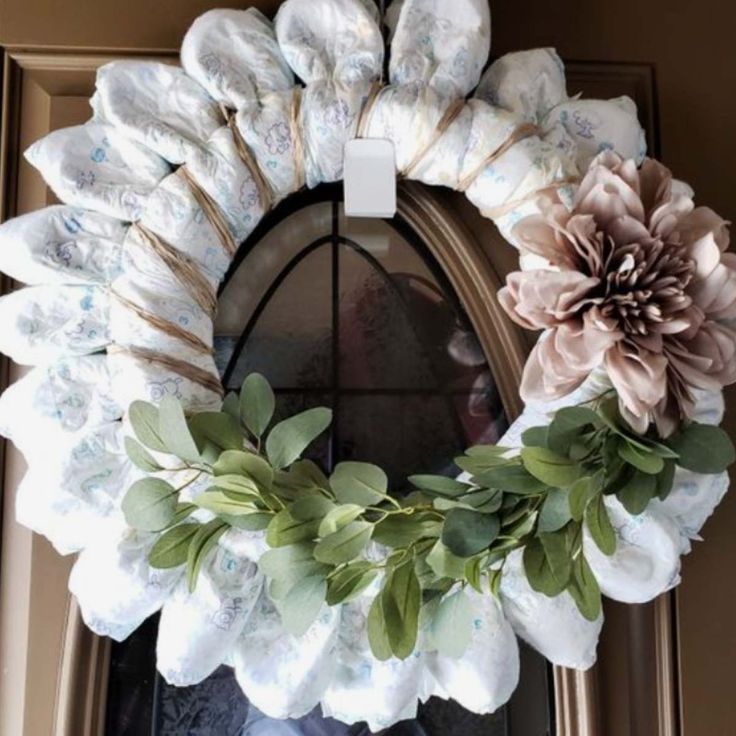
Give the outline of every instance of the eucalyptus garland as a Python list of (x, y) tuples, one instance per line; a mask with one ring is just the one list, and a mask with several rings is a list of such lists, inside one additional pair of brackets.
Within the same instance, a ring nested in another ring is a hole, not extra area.
[[(158, 535), (148, 559), (155, 568), (185, 567), (191, 591), (205, 560), (229, 528), (263, 533), (269, 548), (257, 562), (289, 633), (303, 635), (325, 604), (336, 605), (374, 591), (367, 624), (372, 653), (380, 660), (409, 657), (416, 647), (420, 620), (427, 622), (438, 651), (460, 657), (471, 636), (471, 610), (465, 587), (496, 596), (509, 552), (522, 548), (525, 572), (532, 589), (552, 597), (568, 591), (584, 617), (593, 621), (601, 612), (601, 592), (583, 551), (583, 524), (602, 553), (614, 554), (617, 539), (603, 499), (614, 494), (630, 514), (641, 514), (653, 499), (668, 497), (677, 467), (704, 474), (720, 473), (736, 458), (731, 440), (719, 427), (691, 422), (667, 439), (637, 434), (621, 416), (614, 391), (586, 404), (557, 410), (548, 425), (531, 428), (522, 435), (522, 448), (488, 445), (472, 447), (454, 461), (463, 474), (459, 479), (436, 475), (412, 475), (404, 489), (390, 489), (386, 473), (374, 464), (350, 461), (339, 463), (329, 476), (314, 462), (301, 455), (331, 425), (329, 408), (313, 408), (272, 425), (275, 395), (263, 375), (250, 374), (238, 394), (228, 394), (220, 411), (186, 414), (178, 401), (168, 395), (158, 406), (137, 400), (130, 406), (129, 417), (136, 438), (125, 438), (127, 455), (146, 474), (129, 488), (122, 505), (129, 526)], [(197, 495), (186, 490), (204, 479), (208, 488)], [(175, 486), (171, 477), (184, 478)]]

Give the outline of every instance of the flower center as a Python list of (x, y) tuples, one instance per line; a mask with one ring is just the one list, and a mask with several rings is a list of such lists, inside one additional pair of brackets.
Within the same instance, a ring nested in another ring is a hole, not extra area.
[(692, 305), (692, 299), (685, 291), (695, 272), (695, 262), (687, 256), (685, 248), (677, 242), (667, 242), (657, 238), (645, 243), (633, 243), (622, 246), (616, 245), (609, 236), (599, 233), (600, 256), (591, 274), (601, 279), (600, 296), (600, 311), (602, 316), (616, 321), (620, 329), (633, 336), (644, 336), (665, 331), (661, 326), (683, 317), (683, 313)]

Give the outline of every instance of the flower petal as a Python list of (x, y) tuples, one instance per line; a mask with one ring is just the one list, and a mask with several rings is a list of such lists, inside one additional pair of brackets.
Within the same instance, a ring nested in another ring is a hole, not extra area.
[(635, 417), (643, 417), (665, 396), (667, 388), (666, 374), (667, 360), (663, 355), (639, 348), (630, 341), (621, 341), (606, 353), (605, 364), (611, 380), (619, 395), (621, 401)]

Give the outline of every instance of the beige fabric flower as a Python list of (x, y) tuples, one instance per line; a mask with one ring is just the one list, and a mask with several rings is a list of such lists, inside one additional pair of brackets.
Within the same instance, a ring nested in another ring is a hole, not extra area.
[(522, 250), (548, 260), (550, 269), (513, 272), (498, 297), (511, 318), (525, 328), (547, 330), (529, 356), (520, 391), (525, 400), (548, 400), (561, 397), (580, 385), (591, 370), (603, 363), (619, 396), (622, 411), (635, 428), (643, 433), (653, 420), (662, 436), (669, 435), (693, 410), (693, 389), (717, 389), (736, 380), (736, 334), (718, 321), (736, 318), (736, 256), (724, 252), (729, 245), (728, 224), (707, 207), (694, 208), (691, 193), (660, 164), (648, 158), (639, 168), (608, 151), (594, 160), (578, 189), (572, 211), (557, 201), (546, 202), (541, 213), (519, 221), (514, 232)]

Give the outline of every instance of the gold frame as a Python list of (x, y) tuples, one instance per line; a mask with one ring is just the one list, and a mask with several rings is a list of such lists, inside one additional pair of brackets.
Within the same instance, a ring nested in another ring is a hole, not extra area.
[[(22, 668), (13, 691), (0, 674), (0, 701), (22, 711), (16, 722), (0, 707), (0, 731), (9, 723), (24, 723), (24, 736), (52, 733), (56, 736), (103, 736), (110, 643), (86, 630), (75, 602), (57, 582), (44, 586), (44, 576), (65, 576), (69, 561), (58, 559), (47, 543), (9, 521), (10, 499), (6, 498), (1, 561), (23, 559), (29, 568), (18, 575), (19, 582), (0, 580), (0, 621), (8, 619), (13, 595), (18, 586), (27, 588), (26, 641), (15, 643), (15, 654), (25, 651), (24, 657), (3, 658), (5, 666)], [(401, 188), (399, 212), (425, 241), (459, 295), (486, 353), (507, 412), (512, 419), (521, 409), (518, 387), (528, 342), (501, 312), (494, 296), (511, 264), (508, 247), (488, 221), (483, 220), (467, 202), (447, 193), (448, 207), (421, 185), (406, 182)], [(89, 96), (96, 66), (125, 54), (105, 53), (5, 53), (3, 60), (2, 93), (2, 130), (0, 134), (0, 206), (4, 218), (47, 204), (51, 198), (40, 177), (21, 161), (17, 151), (28, 142), (61, 125), (72, 124), (82, 98)], [(582, 673), (555, 667), (554, 678), (558, 736), (597, 736), (604, 733), (598, 668)], [(668, 595), (654, 605), (655, 696), (652, 736), (673, 736), (677, 733), (673, 623)], [(4, 490), (16, 487), (23, 463), (14, 449), (3, 452)], [(32, 703), (28, 701), (34, 673), (45, 672), (47, 685)], [(18, 371), (2, 361), (2, 385)], [(53, 713), (37, 713), (53, 697)], [(153, 57), (170, 62), (171, 53)], [(17, 705), (15, 696), (22, 691), (24, 701)], [(63, 622), (55, 612), (64, 610)], [(8, 644), (8, 633), (0, 643)], [(3, 282), (3, 292), (11, 286)], [(584, 69), (590, 75), (590, 63)], [(137, 57), (152, 55), (133, 53)]]

